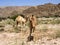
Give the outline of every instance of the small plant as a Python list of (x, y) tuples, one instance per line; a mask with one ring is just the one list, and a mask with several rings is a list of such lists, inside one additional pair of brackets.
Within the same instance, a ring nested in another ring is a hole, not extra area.
[(58, 38), (59, 37), (60, 39), (60, 30), (58, 30), (54, 33), (56, 33), (56, 38)]
[(55, 38), (60, 38), (60, 30), (56, 30), (51, 34), (49, 34), (50, 37)]
[(46, 32), (48, 30), (47, 26), (43, 26), (39, 29), (43, 32)]
[(18, 33), (20, 30), (20, 28), (18, 27), (14, 27), (15, 31), (14, 32)]
[(22, 45), (24, 45), (24, 42), (22, 42)]

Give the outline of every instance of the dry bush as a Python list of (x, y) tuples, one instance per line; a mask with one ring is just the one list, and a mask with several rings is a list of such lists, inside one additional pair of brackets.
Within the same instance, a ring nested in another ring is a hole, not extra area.
[(58, 17), (59, 18), (52, 17), (54, 18), (37, 18), (38, 24), (60, 24), (60, 18)]
[(56, 32), (56, 38), (60, 38), (60, 30), (56, 30), (55, 34)]

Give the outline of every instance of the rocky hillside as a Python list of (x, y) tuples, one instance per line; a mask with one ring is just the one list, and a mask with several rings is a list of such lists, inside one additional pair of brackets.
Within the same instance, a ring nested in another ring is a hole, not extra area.
[(0, 17), (5, 17), (12, 16), (18, 14), (24, 14), (26, 16), (27, 15), (31, 15), (32, 14), (37, 16), (38, 17), (42, 17), (43, 16), (47, 17), (52, 16), (56, 16), (54, 17), (60, 16), (60, 2), (59, 4), (55, 4), (47, 3), (48, 4), (34, 6), (12, 6), (4, 7), (0, 7)]
[(31, 15), (31, 14), (35, 15), (39, 17), (44, 16), (60, 16), (60, 12), (59, 14), (60, 10), (60, 4), (55, 4), (47, 3), (47, 4), (35, 6), (33, 6), (23, 11), (23, 13), (27, 15)]
[(18, 14), (22, 13), (22, 11), (30, 7), (31, 6), (9, 6), (5, 7), (0, 7), (0, 17), (6, 17), (14, 15), (17, 13), (20, 13)]

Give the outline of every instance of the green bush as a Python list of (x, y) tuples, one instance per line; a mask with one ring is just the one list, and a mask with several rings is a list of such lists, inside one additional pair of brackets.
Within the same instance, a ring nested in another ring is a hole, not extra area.
[(18, 15), (16, 15), (9, 18), (12, 19), (15, 21), (15, 20)]

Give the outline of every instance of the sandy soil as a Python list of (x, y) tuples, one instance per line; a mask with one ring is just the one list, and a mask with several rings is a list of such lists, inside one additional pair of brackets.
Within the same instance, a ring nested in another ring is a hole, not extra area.
[(52, 39), (51, 39), (47, 37), (45, 37), (39, 38), (39, 32), (34, 31), (36, 32), (31, 35), (36, 36), (33, 38), (37, 39), (32, 41), (27, 42), (27, 38), (29, 34), (29, 32), (21, 33), (23, 32), (17, 33), (9, 33), (3, 32), (5, 33), (0, 33), (0, 45), (60, 45), (60, 38)]

